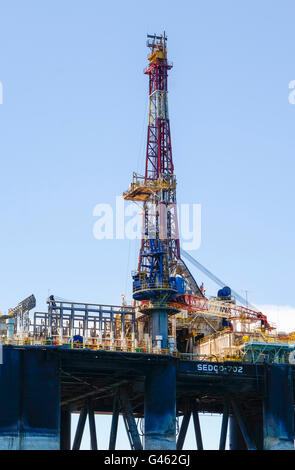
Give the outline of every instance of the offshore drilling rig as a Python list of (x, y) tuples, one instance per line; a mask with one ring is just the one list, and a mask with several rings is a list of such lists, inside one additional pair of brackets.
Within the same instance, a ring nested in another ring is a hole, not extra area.
[[(187, 253), (181, 250), (178, 229), (176, 191), (168, 109), (168, 72), (173, 67), (167, 58), (167, 38), (165, 34), (148, 36), (148, 65), (145, 72), (149, 80), (149, 109), (145, 171), (144, 175), (134, 174), (129, 189), (123, 194), (124, 200), (143, 204), (143, 229), (137, 269), (133, 274), (133, 304), (111, 305), (73, 302), (52, 295), (47, 299), (48, 311), (29, 313), (37, 305), (33, 295), (21, 302), (0, 320), (4, 346), (0, 393), (2, 403), (14, 397), (17, 405), (0, 414), (0, 448), (28, 449), (33, 448), (71, 449), (71, 412), (79, 412), (80, 416), (72, 448), (79, 450), (87, 415), (89, 420), (92, 450), (98, 449), (94, 413), (112, 413), (109, 450), (115, 449), (119, 414), (123, 416), (131, 449), (182, 449), (192, 414), (198, 450), (203, 448), (198, 412), (223, 413), (219, 448), (224, 450), (229, 422), (230, 424), (230, 449), (294, 448), (293, 392), (295, 353), (295, 333), (280, 336), (264, 314), (251, 305)], [(183, 257), (217, 283), (220, 288), (214, 298), (206, 297), (204, 287), (197, 284)], [(176, 437), (176, 421), (182, 417), (180, 431)], [(135, 419), (144, 421), (142, 436)]]
[[(143, 204), (143, 230), (137, 270), (133, 274), (133, 306), (110, 306), (79, 304), (51, 296), (48, 300), (48, 312), (35, 312), (33, 322), (29, 322), (29, 310), (25, 311), (26, 299), (10, 311), (10, 316), (6, 319), (8, 326), (7, 341), (18, 340), (33, 344), (53, 341), (57, 344), (80, 342), (82, 346), (104, 349), (116, 348), (130, 351), (141, 350), (164, 354), (189, 354), (193, 357), (209, 360), (242, 360), (267, 355), (283, 361), (288, 360), (293, 349), (294, 335), (279, 337), (265, 315), (249, 305), (240, 305), (235, 302), (245, 303), (244, 299), (223, 283), (187, 253), (181, 250), (178, 229), (176, 191), (176, 177), (174, 171), (168, 109), (168, 72), (173, 67), (167, 58), (167, 38), (164, 32), (162, 36), (148, 35), (147, 45), (150, 51), (145, 72), (149, 80), (149, 108), (145, 168), (144, 175), (133, 174), (133, 179), (128, 190), (123, 195), (125, 200)], [(184, 261), (183, 256), (222, 287), (215, 298), (206, 298), (203, 284), (199, 286)], [(272, 344), (280, 342), (279, 348)]]

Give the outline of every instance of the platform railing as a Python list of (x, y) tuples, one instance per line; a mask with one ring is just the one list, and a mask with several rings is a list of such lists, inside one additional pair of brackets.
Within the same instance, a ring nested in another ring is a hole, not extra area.
[(188, 353), (183, 353), (170, 349), (151, 348), (144, 345), (132, 346), (128, 346), (93, 343), (86, 341), (82, 343), (78, 342), (70, 341), (65, 342), (61, 341), (57, 338), (52, 339), (46, 338), (48, 339), (23, 338), (25, 339), (5, 339), (2, 341), (2, 345), (22, 346), (38, 346), (42, 347), (47, 346), (51, 346), (69, 349), (82, 350), (95, 350), (130, 353), (141, 353), (171, 356), (181, 358), (187, 360), (206, 360), (204, 355)]
[[(242, 354), (220, 354), (216, 355), (212, 354), (188, 353), (184, 353), (170, 349), (151, 348), (143, 345), (129, 346), (90, 343), (86, 341), (82, 343), (72, 341), (64, 342), (57, 339), (42, 339), (27, 338), (23, 339), (2, 339), (2, 345), (21, 346), (58, 347), (62, 349), (81, 350), (95, 350), (126, 353), (135, 353), (161, 355), (170, 356), (184, 360), (190, 361), (215, 362), (230, 362), (228, 361), (254, 363), (258, 361), (251, 356)], [(288, 356), (284, 357), (280, 357), (278, 361), (275, 357), (273, 362), (289, 363)]]

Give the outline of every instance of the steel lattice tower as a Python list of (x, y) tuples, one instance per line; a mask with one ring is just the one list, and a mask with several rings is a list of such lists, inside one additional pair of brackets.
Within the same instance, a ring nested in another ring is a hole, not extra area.
[(148, 59), (149, 63), (144, 72), (149, 78), (149, 109), (146, 152), (145, 175), (141, 176), (134, 174), (132, 183), (128, 192), (124, 193), (125, 200), (143, 201), (143, 225), (141, 245), (138, 266), (138, 272), (149, 272), (151, 261), (147, 255), (150, 251), (150, 239), (163, 241), (167, 253), (168, 271), (171, 276), (180, 275), (187, 283), (188, 288), (191, 293), (202, 296), (199, 287), (180, 256), (180, 244), (179, 240), (176, 198), (176, 177), (174, 173), (168, 106), (168, 70), (172, 69), (172, 65), (167, 59), (167, 38), (164, 31), (162, 36), (148, 35), (147, 47), (151, 50)]
[[(149, 65), (145, 71), (149, 78), (149, 111), (145, 174), (145, 181), (158, 184), (158, 189), (154, 194), (152, 203), (144, 202), (144, 234), (146, 238), (142, 239), (140, 254), (142, 254), (147, 250), (147, 237), (163, 238), (165, 242), (168, 256), (168, 262), (170, 270), (180, 256), (176, 204), (176, 179), (174, 173), (172, 154), (167, 91), (168, 72), (172, 67), (167, 60), (166, 39), (165, 35), (160, 37), (154, 36), (147, 44), (151, 51), (149, 58)], [(140, 255), (139, 264), (140, 270), (143, 258)]]

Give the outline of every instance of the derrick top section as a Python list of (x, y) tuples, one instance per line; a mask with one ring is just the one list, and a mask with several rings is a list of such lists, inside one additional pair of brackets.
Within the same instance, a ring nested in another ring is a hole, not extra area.
[(149, 64), (144, 73), (147, 74), (151, 74), (155, 68), (161, 68), (165, 69), (165, 71), (172, 68), (172, 63), (168, 63), (167, 58), (167, 37), (164, 31), (163, 35), (157, 36), (156, 34), (152, 35), (147, 35), (148, 40), (147, 41), (147, 46), (150, 50), (150, 54), (148, 56)]
[(147, 47), (151, 48), (151, 53), (148, 57), (150, 63), (154, 63), (158, 61), (167, 60), (167, 49), (166, 44), (167, 38), (164, 31), (164, 34), (160, 36), (152, 35), (147, 35), (148, 38), (147, 43)]

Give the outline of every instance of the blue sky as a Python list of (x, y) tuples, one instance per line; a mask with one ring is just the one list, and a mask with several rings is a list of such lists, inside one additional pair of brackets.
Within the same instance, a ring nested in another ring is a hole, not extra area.
[[(294, 138), (295, 106), (288, 102), (288, 83), (295, 78), (293, 54), (295, 5), (292, 1), (214, 1), (209, 2), (164, 0), (155, 4), (128, 0), (103, 2), (91, 0), (36, 1), (2, 0), (0, 4), (0, 80), (3, 86), (3, 103), (0, 107), (0, 144), (1, 166), (0, 205), (2, 224), (0, 234), (0, 309), (5, 311), (33, 292), (42, 311), (49, 292), (66, 299), (119, 304), (123, 292), (131, 298), (130, 270), (135, 267), (138, 243), (125, 240), (96, 240), (93, 235), (93, 208), (100, 203), (111, 203), (128, 187), (133, 171), (144, 168), (145, 125), (147, 116), (147, 77), (142, 73), (147, 61), (146, 33), (167, 31), (169, 59), (175, 64), (169, 76), (169, 103), (174, 161), (178, 184), (178, 202), (202, 204), (202, 243), (200, 249), (190, 254), (239, 292), (246, 289), (251, 302), (275, 310), (278, 321), (283, 317), (278, 308), (283, 306), (289, 329), (295, 329), (294, 270)], [(216, 289), (199, 273), (192, 269), (198, 281), (204, 281), (211, 294)]]

